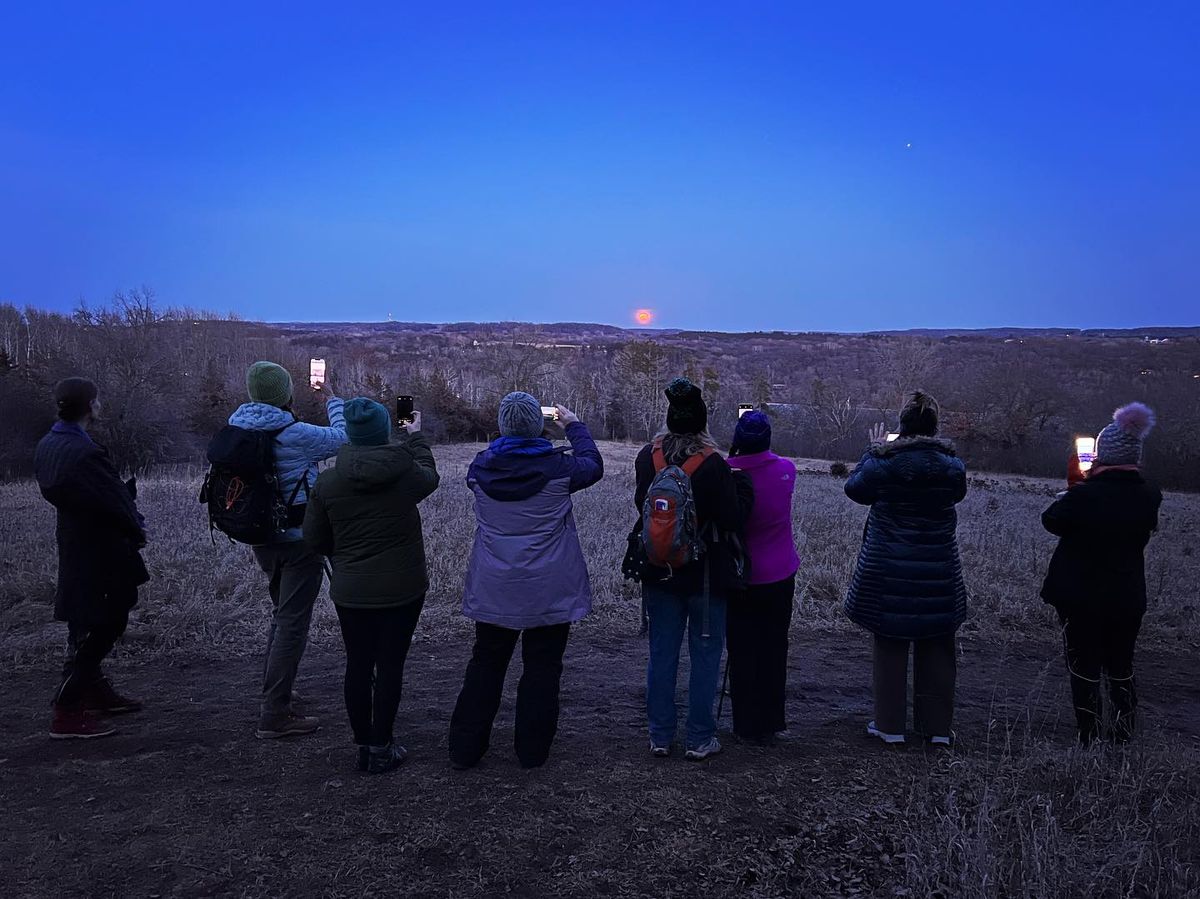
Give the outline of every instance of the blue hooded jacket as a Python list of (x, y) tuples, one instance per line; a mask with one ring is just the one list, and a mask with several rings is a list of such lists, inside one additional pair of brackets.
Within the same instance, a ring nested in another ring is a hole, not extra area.
[(475, 458), (468, 472), (467, 483), (475, 495), (476, 535), (464, 587), (463, 613), (472, 620), (514, 629), (520, 629), (578, 621), (590, 611), (592, 598), (588, 574), (573, 517), (571, 494), (597, 483), (603, 476), (603, 460), (585, 425), (575, 421), (565, 427), (571, 454), (542, 438), (499, 438)]
[[(326, 404), (329, 427), (324, 427), (303, 422), (295, 423), (278, 435), (275, 455), (277, 474), (282, 495), (288, 499), (300, 481), (294, 505), (302, 506), (307, 503), (308, 490), (316, 480), (318, 463), (334, 456), (347, 439), (343, 412), (344, 400), (332, 397)], [(248, 430), (276, 430), (286, 427), (296, 419), (292, 412), (267, 403), (251, 402), (241, 405), (230, 417), (228, 424)], [(275, 542), (291, 542), (303, 539), (300, 526), (284, 531)]]

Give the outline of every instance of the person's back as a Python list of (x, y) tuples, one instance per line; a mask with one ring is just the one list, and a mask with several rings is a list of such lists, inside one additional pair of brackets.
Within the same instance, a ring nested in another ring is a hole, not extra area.
[[(591, 585), (573, 517), (571, 494), (597, 483), (604, 474), (601, 456), (585, 425), (566, 407), (556, 406), (557, 423), (547, 422), (535, 397), (516, 391), (502, 399), (498, 419), (501, 436), (471, 464), (466, 481), (475, 496), (476, 533), (464, 586), (463, 614), (475, 622), (475, 643), (450, 723), (449, 754), (453, 766), (462, 770), (476, 765), (487, 750), (509, 663), (519, 640), (522, 648), (523, 671), (517, 693), (514, 745), (521, 767), (538, 767), (547, 761), (557, 728), (562, 661), (572, 625), (591, 611)], [(565, 436), (571, 446), (571, 455), (555, 448), (547, 436)]]
[(1041, 595), (1051, 605), (1067, 608), (1086, 603), (1112, 603), (1140, 613), (1146, 608), (1144, 550), (1158, 524), (1158, 513), (1162, 500), (1161, 491), (1135, 470), (1108, 469), (1100, 471), (1073, 487), (1042, 514), (1045, 529), (1061, 538), (1052, 557)]
[(327, 556), (333, 564), (330, 589), (347, 653), (343, 695), (358, 750), (358, 770), (379, 774), (394, 770), (407, 758), (407, 751), (395, 742), (393, 730), (402, 691), (405, 661), (424, 603), (428, 586), (421, 517), (416, 506), (437, 488), (439, 479), (433, 454), (420, 431), (420, 415), (416, 412), (400, 443), (391, 443), (391, 418), (386, 407), (361, 396), (344, 404), (348, 444), (339, 449), (335, 465), (321, 473), (311, 491), (303, 524), (304, 539), (312, 553)]
[(732, 469), (747, 473), (753, 487), (754, 500), (744, 527), (747, 554), (750, 560), (750, 584), (764, 584), (777, 582), (793, 575), (799, 566), (799, 559), (794, 542), (792, 506), (797, 474), (796, 465), (768, 450), (744, 455), (731, 455), (728, 462)]
[(845, 493), (852, 501), (870, 506), (862, 550), (847, 604), (848, 617), (879, 635), (903, 639), (919, 639), (952, 633), (966, 617), (966, 597), (956, 539), (957, 519), (956, 506), (966, 495), (966, 469), (951, 443), (936, 437), (917, 435), (871, 446), (845, 485)]

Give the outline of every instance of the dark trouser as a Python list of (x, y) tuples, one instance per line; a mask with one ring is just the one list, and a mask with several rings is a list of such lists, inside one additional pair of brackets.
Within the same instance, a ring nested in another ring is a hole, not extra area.
[(955, 637), (950, 635), (911, 641), (876, 636), (874, 640), (873, 671), (876, 729), (889, 734), (905, 734), (907, 727), (908, 657), (911, 645), (913, 658), (913, 720), (915, 732), (926, 737), (951, 737), (956, 677)]
[(269, 575), (269, 591), (273, 608), (266, 649), (262, 695), (262, 714), (264, 718), (277, 716), (290, 711), (292, 689), (300, 661), (306, 646), (314, 603), (320, 591), (324, 571), (322, 557), (313, 553), (300, 541), (253, 547), (261, 569)]
[(335, 606), (347, 655), (344, 682), (345, 703), (356, 744), (380, 747), (392, 744), (394, 724), (401, 696), (405, 661), (424, 602), (422, 598), (402, 606), (376, 609), (360, 609)]
[(1133, 666), (1134, 651), (1142, 617), (1140, 612), (1120, 613), (1093, 610), (1086, 612), (1058, 612), (1063, 630), (1064, 646), (1080, 740), (1085, 746), (1101, 735), (1102, 702), (1101, 695), (1101, 677), (1107, 675), (1111, 705), (1111, 736), (1119, 742), (1127, 742), (1135, 731), (1137, 702)]
[(732, 703), (733, 730), (739, 736), (752, 739), (765, 738), (785, 729), (785, 696), (789, 631), (794, 605), (795, 579), (793, 575), (785, 580), (769, 584), (749, 586), (744, 595), (729, 600), (727, 616), (727, 640), (729, 675)]
[[(112, 603), (123, 611), (113, 612), (112, 617), (85, 625), (75, 620), (68, 621), (68, 656), (63, 668), (63, 678), (54, 698), (55, 705), (66, 707), (76, 706), (80, 704), (88, 687), (102, 677), (101, 664), (125, 631), (128, 623), (128, 611), (123, 610), (133, 606), (131, 601)], [(136, 587), (129, 587), (129, 591), (136, 595)]]
[(507, 669), (517, 641), (521, 637), (523, 670), (518, 686), (514, 743), (519, 762), (524, 767), (538, 767), (546, 761), (557, 729), (562, 661), (571, 627), (567, 623), (527, 629), (523, 631), (477, 622), (474, 648), (450, 723), (449, 749), (452, 762), (469, 766), (476, 764), (488, 749), (493, 722), (498, 710)]

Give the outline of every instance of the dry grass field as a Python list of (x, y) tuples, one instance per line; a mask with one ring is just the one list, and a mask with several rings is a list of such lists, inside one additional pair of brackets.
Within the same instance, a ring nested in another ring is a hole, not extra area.
[(560, 737), (547, 767), (526, 773), (511, 758), (511, 690), (484, 766), (454, 773), (445, 761), (445, 729), (469, 648), (471, 629), (457, 612), (473, 518), (463, 477), (474, 446), (439, 447), (443, 486), (423, 507), (433, 587), (415, 640), (399, 724), (411, 761), (392, 777), (366, 778), (354, 774), (340, 696), (341, 642), (328, 600), (321, 598), (299, 684), (306, 711), (324, 718), (320, 733), (280, 745), (254, 741), (256, 677), (267, 606), (264, 584), (246, 548), (209, 539), (193, 472), (147, 479), (140, 488), (153, 539), (145, 557), (153, 575), (110, 667), (116, 681), (147, 699), (146, 711), (123, 722), (120, 736), (86, 745), (51, 744), (44, 731), (64, 634), (50, 616), (55, 564), (52, 513), (29, 482), (0, 485), (0, 801), (6, 823), (0, 867), (4, 896), (251, 895), (591, 896), (1183, 896), (1200, 892), (1200, 597), (1200, 497), (1169, 493), (1148, 557), (1150, 608), (1138, 654), (1144, 731), (1129, 749), (1075, 749), (1057, 631), (1036, 594), (1053, 544), (1037, 517), (1059, 485), (1024, 478), (974, 477), (958, 529), (972, 600), (972, 617), (960, 632), (960, 685), (955, 750), (886, 749), (862, 735), (869, 708), (869, 642), (839, 611), (865, 517), (821, 463), (804, 464), (794, 512), (802, 556), (789, 685), (790, 739), (769, 750), (726, 743), (726, 752), (703, 766), (648, 757), (643, 717), (645, 646), (638, 634), (638, 593), (620, 578), (619, 563), (632, 517), (632, 447), (604, 444), (607, 478), (577, 498), (577, 517), (597, 596), (596, 612), (574, 630), (567, 656)]

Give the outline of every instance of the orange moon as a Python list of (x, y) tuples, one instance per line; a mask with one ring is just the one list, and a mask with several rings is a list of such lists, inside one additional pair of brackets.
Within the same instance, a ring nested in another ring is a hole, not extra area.
[(654, 318), (654, 314), (652, 310), (648, 309), (637, 309), (634, 316), (636, 322), (640, 325), (648, 325), (652, 323)]

